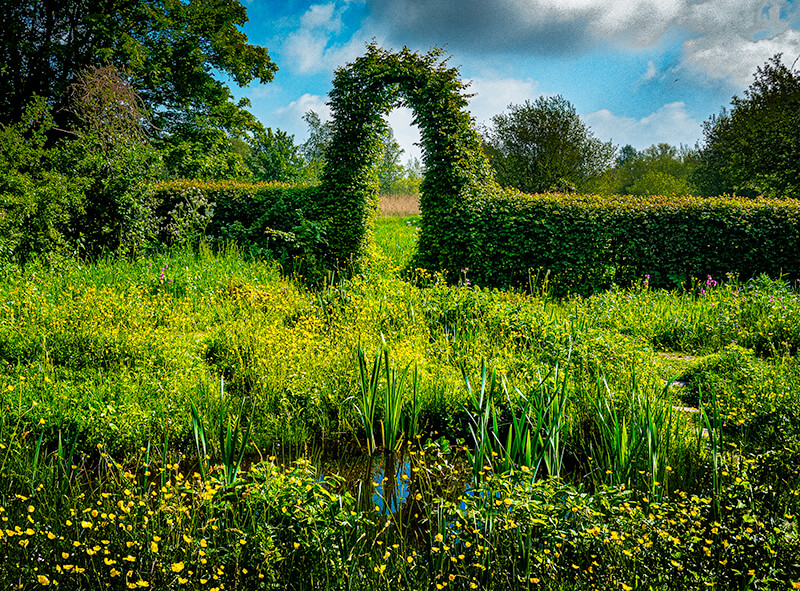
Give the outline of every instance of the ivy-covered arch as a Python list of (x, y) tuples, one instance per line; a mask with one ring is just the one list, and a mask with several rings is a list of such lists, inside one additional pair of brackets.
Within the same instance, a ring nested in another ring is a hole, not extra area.
[(421, 225), (416, 264), (426, 267), (444, 269), (453, 261), (464, 260), (467, 246), (467, 219), (468, 203), (473, 204), (496, 189), (491, 168), (481, 148), (481, 143), (470, 116), (466, 110), (467, 96), (457, 68), (448, 66), (442, 50), (435, 49), (423, 55), (405, 48), (398, 52), (391, 52), (370, 44), (365, 55), (336, 71), (329, 102), (333, 116), (332, 142), (327, 155), (320, 191), (321, 214), (327, 221), (331, 254), (335, 261), (359, 260), (368, 253), (372, 240), (372, 232), (379, 205), (377, 167), (381, 152), (381, 137), (386, 125), (383, 116), (399, 105), (412, 108), (415, 123), (419, 127), (426, 175), (421, 185)]

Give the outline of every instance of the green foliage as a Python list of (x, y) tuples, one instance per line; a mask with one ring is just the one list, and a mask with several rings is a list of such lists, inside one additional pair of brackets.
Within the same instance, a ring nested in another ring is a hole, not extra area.
[[(229, 414), (225, 404), (220, 404), (220, 411), (218, 419), (218, 437), (216, 443), (210, 436), (210, 430), (194, 403), (191, 403), (192, 430), (198, 455), (197, 461), (200, 472), (201, 479), (205, 481), (210, 477), (216, 466), (222, 474), (220, 479), (225, 485), (232, 486), (238, 481), (241, 466), (249, 439), (251, 422), (245, 414), (245, 407), (246, 401), (242, 399), (238, 414), (235, 418)], [(224, 379), (220, 384), (220, 398), (224, 398)]]
[(753, 82), (742, 99), (734, 95), (730, 112), (724, 111), (704, 124), (705, 145), (700, 152), (694, 181), (703, 195), (737, 194), (745, 196), (800, 197), (800, 99), (800, 74), (784, 64), (779, 53), (757, 70)]
[(332, 140), (332, 128), (330, 122), (323, 122), (319, 115), (314, 111), (309, 111), (302, 116), (309, 128), (309, 137), (301, 147), (301, 152), (305, 161), (306, 167), (304, 173), (305, 180), (312, 183), (319, 183), (321, 178), (328, 149)]
[(384, 340), (381, 347), (375, 355), (370, 369), (366, 354), (359, 345), (358, 351), (359, 381), (359, 394), (356, 399), (356, 407), (366, 436), (368, 453), (374, 452), (378, 448), (377, 441), (376, 424), (378, 406), (381, 401), (383, 414), (380, 425), (384, 453), (389, 454), (397, 450), (403, 445), (405, 438), (412, 439), (416, 437), (419, 410), (418, 403), (418, 374), (416, 366), (412, 375), (412, 386), (413, 390), (410, 403), (404, 401), (404, 390), (410, 367), (408, 365), (399, 375), (396, 365), (391, 362), (389, 349)]
[(330, 96), (333, 116), (333, 136), (327, 155), (321, 189), (323, 217), (327, 220), (331, 242), (329, 264), (339, 264), (364, 257), (371, 249), (372, 238), (368, 229), (376, 218), (379, 185), (377, 171), (382, 154), (382, 140), (386, 126), (382, 117), (395, 106), (406, 105), (413, 109), (416, 123), (420, 127), (426, 174), (422, 186), (421, 206), (425, 213), (422, 219), (418, 264), (442, 269), (464, 251), (464, 226), (460, 225), (455, 207), (469, 197), (495, 188), (490, 167), (480, 149), (480, 140), (465, 109), (467, 102), (457, 68), (448, 68), (445, 61), (440, 61), (442, 51), (434, 50), (423, 56), (405, 48), (395, 54), (371, 44), (365, 54), (346, 67), (337, 70)]
[(577, 195), (528, 195), (508, 191), (487, 200), (482, 209), (475, 211), (468, 257), (461, 256), (453, 262), (470, 268), (470, 277), (479, 284), (528, 286), (531, 275), (548, 276), (550, 283), (562, 292), (588, 292), (601, 290), (614, 283), (629, 284), (647, 275), (652, 285), (660, 287), (690, 286), (694, 278), (719, 277), (732, 273), (746, 279), (765, 273), (773, 277), (783, 274), (791, 280), (800, 266), (800, 202), (793, 200), (745, 200), (730, 198), (698, 199), (690, 197), (608, 197)]
[[(536, 478), (543, 466), (541, 473), (551, 477), (560, 477), (564, 450), (562, 432), (565, 426), (565, 416), (564, 411), (568, 397), (566, 372), (560, 370), (558, 363), (546, 376), (538, 375), (539, 380), (527, 395), (516, 389), (514, 401), (510, 396), (505, 379), (499, 379), (495, 370), (491, 371), (487, 380), (487, 369), (484, 363), (481, 368), (481, 387), (479, 396), (474, 392), (466, 372), (461, 368), (470, 397), (467, 412), (472, 443), (472, 451), (467, 452), (475, 483), (480, 483), (488, 473), (490, 479), (493, 471), (505, 473), (521, 470), (523, 474)], [(496, 395), (502, 389), (503, 397)]]
[(84, 211), (74, 221), (78, 231), (74, 237), (82, 254), (93, 256), (106, 252), (130, 252), (142, 248), (153, 237), (152, 208), (146, 200), (147, 186), (161, 171), (161, 158), (146, 139), (145, 130), (147, 118), (137, 94), (115, 69), (107, 66), (100, 68), (90, 68), (80, 73), (71, 89), (73, 100), (71, 106), (74, 116), (73, 139), (61, 139), (53, 156), (61, 172), (80, 186), (84, 196)]
[(499, 114), (492, 118), (492, 128), (487, 132), (486, 149), (492, 165), (495, 169), (498, 183), (504, 186), (511, 186), (528, 193), (541, 193), (553, 191), (565, 192), (582, 190), (586, 183), (602, 174), (611, 164), (615, 150), (613, 144), (601, 142), (580, 119), (571, 103), (560, 96), (550, 97), (540, 97), (533, 103), (527, 101), (522, 105), (509, 105), (509, 114)]
[(155, 233), (152, 204), (148, 201), (148, 188), (150, 183), (154, 182), (161, 170), (161, 162), (159, 156), (151, 146), (142, 142), (124, 142), (108, 145), (95, 135), (87, 132), (80, 134), (79, 138), (61, 142), (54, 152), (53, 158), (62, 174), (78, 186), (83, 196), (82, 211), (71, 220), (74, 225), (71, 236), (82, 255), (93, 257), (103, 253), (122, 251), (129, 252), (140, 250), (149, 244)]
[(387, 257), (391, 266), (400, 269), (408, 266), (414, 254), (419, 221), (419, 216), (401, 218), (391, 217), (382, 217), (377, 220), (375, 230), (376, 243), (380, 246), (383, 255)]
[(785, 439), (792, 440), (797, 436), (800, 407), (791, 392), (800, 377), (796, 363), (787, 357), (774, 364), (770, 364), (756, 358), (753, 351), (736, 345), (728, 345), (722, 351), (701, 358), (688, 369), (682, 377), (687, 383), (685, 396), (691, 401), (713, 396), (719, 408), (720, 424), (726, 435), (736, 438), (754, 452), (763, 452), (772, 448), (776, 442)]
[(399, 145), (395, 139), (393, 131), (391, 127), (387, 127), (383, 140), (383, 155), (378, 168), (379, 188), (380, 194), (387, 194), (392, 193), (393, 189), (404, 176), (404, 169), (400, 161), (400, 157), (404, 150)]
[(690, 180), (694, 167), (697, 154), (685, 148), (678, 149), (668, 144), (658, 144), (639, 152), (629, 145), (623, 147), (614, 167), (606, 172), (600, 177), (588, 183), (587, 187), (590, 191), (609, 195), (685, 195), (697, 193)]
[(73, 232), (75, 215), (82, 211), (83, 196), (78, 185), (67, 175), (54, 170), (49, 161), (52, 154), (46, 147), (46, 134), (54, 125), (50, 111), (45, 105), (44, 99), (37, 97), (26, 106), (19, 122), (7, 125), (0, 125), (0, 256), (5, 259), (12, 259), (23, 263), (40, 252), (45, 254), (67, 250), (71, 245), (70, 236)]
[(242, 87), (254, 80), (269, 82), (277, 69), (265, 48), (250, 44), (240, 27), (247, 21), (246, 8), (237, 0), (221, 0), (213, 2), (160, 2), (145, 0), (89, 3), (72, 0), (46, 5), (33, 0), (3, 4), (4, 28), (14, 34), (3, 34), (0, 43), (0, 60), (15, 67), (3, 68), (0, 87), (0, 122), (6, 124), (20, 119), (23, 107), (35, 94), (44, 97), (53, 108), (58, 128), (68, 129), (70, 117), (67, 107), (70, 97), (68, 86), (78, 73), (90, 66), (112, 65), (125, 72), (126, 78), (141, 96), (160, 133), (168, 135), (176, 133), (182, 124), (204, 117), (210, 126), (228, 131), (257, 124), (241, 103), (235, 103), (228, 87), (213, 76), (212, 71), (222, 72)]
[[(215, 253), (204, 247), (138, 259), (31, 261), (25, 269), (7, 264), (0, 279), (0, 530), (0, 576), (27, 590), (53, 583), (64, 589), (141, 586), (174, 589), (208, 586), (352, 589), (394, 588), (431, 589), (445, 582), (450, 589), (620, 589), (789, 588), (800, 579), (796, 515), (800, 509), (800, 396), (800, 367), (787, 341), (800, 342), (798, 289), (764, 278), (679, 292), (654, 291), (648, 284), (567, 300), (472, 287), (466, 271), (459, 286), (422, 274), (407, 282), (378, 264), (314, 290), (231, 248)], [(337, 476), (331, 467), (295, 461), (289, 448), (314, 449), (313, 441), (329, 442), (322, 451), (336, 450), (361, 431), (353, 401), (359, 390), (358, 344), (381, 360), (373, 374), (367, 357), (366, 381), (376, 375), (377, 421), (418, 417), (420, 438), (394, 464), (343, 455)], [(686, 362), (685, 387), (663, 387), (676, 373), (651, 347), (667, 345), (712, 353)], [(468, 439), (477, 408), (486, 411), (484, 460), (473, 483), (469, 474), (479, 446)], [(697, 391), (705, 405), (712, 437), (705, 438), (697, 415), (682, 408)], [(486, 386), (472, 398), (463, 377)], [(664, 339), (668, 329), (687, 334), (684, 341)]]
[(174, 179), (215, 180), (243, 179), (249, 176), (243, 157), (235, 149), (231, 139), (224, 131), (202, 123), (198, 122), (190, 124), (181, 124), (176, 132), (158, 140), (156, 144), (163, 160), (166, 175)]
[(667, 173), (656, 171), (648, 171), (633, 183), (629, 188), (628, 193), (634, 195), (687, 195), (693, 193), (689, 184), (685, 179), (681, 179)]
[(287, 270), (307, 274), (310, 279), (319, 278), (324, 270), (321, 264), (328, 247), (328, 234), (325, 224), (315, 215), (319, 189), (302, 185), (291, 185), (272, 183), (174, 181), (155, 185), (148, 197), (154, 200), (159, 241), (168, 244), (195, 244), (202, 239), (207, 239), (213, 244), (222, 246), (229, 242), (236, 243), (251, 256), (277, 260)]
[(279, 129), (274, 132), (269, 128), (265, 131), (256, 131), (249, 143), (249, 149), (245, 160), (254, 180), (258, 182), (276, 181), (281, 182), (295, 182), (301, 179), (304, 174), (305, 162), (300, 152), (300, 148), (294, 143), (294, 137)]

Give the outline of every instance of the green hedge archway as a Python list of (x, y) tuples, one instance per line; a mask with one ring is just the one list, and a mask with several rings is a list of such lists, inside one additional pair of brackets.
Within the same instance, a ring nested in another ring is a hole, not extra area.
[(329, 102), (333, 117), (333, 136), (326, 160), (319, 194), (322, 217), (327, 221), (331, 261), (335, 264), (360, 260), (369, 252), (379, 200), (377, 166), (381, 151), (381, 135), (386, 125), (382, 117), (398, 106), (407, 106), (414, 112), (414, 123), (419, 127), (426, 174), (421, 186), (421, 225), (416, 264), (427, 268), (444, 269), (453, 261), (466, 260), (469, 241), (468, 206), (493, 192), (496, 187), (491, 168), (481, 148), (481, 142), (466, 107), (467, 96), (457, 68), (448, 66), (440, 48), (421, 55), (406, 48), (398, 52), (391, 52), (370, 44), (365, 55), (336, 71)]

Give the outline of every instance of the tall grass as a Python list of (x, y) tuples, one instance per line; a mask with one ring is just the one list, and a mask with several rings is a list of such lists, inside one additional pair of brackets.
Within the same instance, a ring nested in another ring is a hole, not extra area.
[(462, 366), (462, 372), (471, 403), (466, 407), (472, 446), (468, 454), (472, 467), (474, 479), (479, 481), (488, 472), (512, 472), (522, 469), (535, 478), (544, 464), (546, 476), (559, 477), (565, 448), (562, 436), (567, 423), (565, 413), (568, 397), (566, 372), (561, 372), (558, 365), (533, 388), (527, 395), (515, 388), (514, 397), (510, 395), (506, 381), (493, 370), (487, 375), (487, 369), (484, 363), (481, 369), (481, 387), (479, 393), (473, 390), (466, 371)]
[[(800, 510), (800, 387), (797, 289), (762, 278), (750, 283), (698, 284), (682, 292), (659, 292), (645, 286), (560, 301), (545, 294), (490, 291), (470, 285), (468, 271), (460, 285), (446, 285), (439, 276), (419, 273), (407, 280), (383, 259), (356, 277), (340, 277), (314, 290), (273, 265), (248, 259), (233, 249), (171, 252), (131, 261), (40, 261), (0, 276), (0, 483), (0, 577), (26, 589), (57, 581), (60, 588), (151, 586), (341, 588), (571, 588), (789, 588), (798, 581), (796, 513)], [(329, 449), (355, 437), (387, 452), (415, 441), (384, 475), (405, 487), (390, 510), (374, 511), (371, 482), (361, 481), (361, 500), (348, 483), (309, 464), (257, 460), (312, 441)], [(672, 384), (677, 363), (656, 354), (659, 349), (681, 354), (679, 387)], [(385, 225), (390, 234), (412, 227)]]

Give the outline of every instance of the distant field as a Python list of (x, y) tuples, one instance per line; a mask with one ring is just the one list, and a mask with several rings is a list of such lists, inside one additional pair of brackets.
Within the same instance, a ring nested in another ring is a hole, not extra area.
[(402, 195), (381, 195), (381, 215), (399, 217), (416, 215), (420, 215), (419, 202), (419, 195), (413, 195), (406, 194)]

